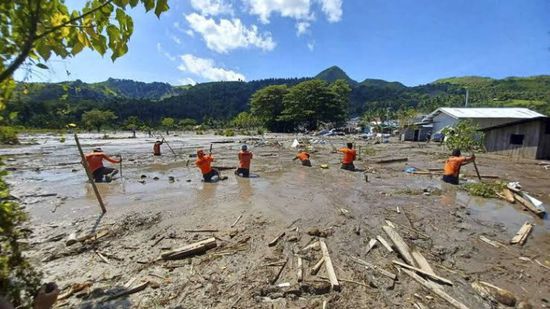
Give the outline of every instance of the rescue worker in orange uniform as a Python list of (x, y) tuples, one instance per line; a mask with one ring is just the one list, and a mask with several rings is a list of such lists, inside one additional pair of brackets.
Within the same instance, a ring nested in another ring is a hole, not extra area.
[(161, 147), (159, 147), (163, 144), (164, 140), (163, 138), (161, 141), (157, 140), (154, 144), (153, 149), (154, 156), (161, 156)]
[(301, 162), (302, 166), (306, 166), (311, 167), (310, 154), (305, 151), (300, 151), (293, 160), (295, 160), (299, 159)]
[(119, 160), (112, 158), (108, 156), (103, 152), (101, 148), (95, 148), (92, 153), (85, 154), (85, 156), (89, 169), (93, 176), (95, 182), (103, 182), (104, 178), (106, 182), (110, 182), (114, 176), (118, 173), (118, 170), (113, 168), (108, 167), (104, 167), (103, 160), (106, 160), (112, 163), (119, 163), (123, 160), (120, 156)]
[(338, 151), (343, 153), (343, 158), (341, 163), (341, 169), (352, 171), (355, 171), (355, 167), (353, 163), (353, 162), (356, 158), (356, 151), (357, 150), (353, 149), (353, 144), (351, 143), (347, 143), (347, 147), (340, 148)]
[(459, 183), (459, 175), (461, 166), (472, 162), (475, 160), (475, 156), (467, 157), (461, 156), (461, 152), (458, 148), (452, 151), (451, 157), (445, 162), (444, 169), (444, 174), (442, 180), (447, 183), (458, 185)]
[(250, 166), (253, 156), (252, 152), (248, 152), (247, 145), (242, 145), (241, 150), (238, 154), (239, 161), (239, 168), (235, 171), (235, 175), (240, 176), (247, 178), (249, 177), (250, 171)]
[(195, 162), (196, 166), (200, 169), (203, 176), (204, 182), (215, 182), (219, 180), (220, 176), (218, 170), (212, 168), (211, 163), (215, 160), (211, 154), (206, 155), (202, 149), (197, 150), (197, 159)]

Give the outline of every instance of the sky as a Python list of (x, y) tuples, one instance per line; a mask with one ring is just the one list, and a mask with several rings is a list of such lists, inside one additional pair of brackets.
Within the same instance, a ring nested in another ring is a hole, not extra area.
[[(428, 83), (444, 77), (475, 75), (497, 78), (550, 74), (550, 0), (277, 0), (169, 0), (170, 10), (157, 18), (152, 12), (146, 13), (142, 5), (127, 11), (134, 18), (134, 33), (129, 42), (129, 53), (113, 62), (108, 54), (103, 56), (88, 50), (68, 59), (54, 58), (47, 63), (49, 71), (30, 75), (21, 69), (15, 75), (17, 80), (52, 82), (80, 79), (85, 82), (101, 82), (111, 77), (149, 82), (156, 81), (179, 85), (225, 80), (253, 80), (276, 77), (310, 77), (333, 65), (339, 66), (353, 79), (359, 81), (370, 78), (398, 81), (410, 86)], [(84, 0), (66, 0), (69, 8), (82, 8)]]

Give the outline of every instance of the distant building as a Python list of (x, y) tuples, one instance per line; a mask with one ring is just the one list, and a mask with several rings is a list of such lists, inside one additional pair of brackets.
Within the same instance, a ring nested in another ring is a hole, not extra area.
[(422, 119), (416, 126), (428, 127), (432, 126), (432, 135), (440, 132), (446, 127), (451, 127), (461, 120), (468, 120), (478, 125), (481, 131), (485, 133), (484, 145), (487, 151), (519, 158), (542, 159), (550, 159), (550, 119), (544, 115), (526, 108), (439, 108)]
[(408, 141), (427, 141), (431, 137), (433, 126), (430, 122), (423, 122), (423, 120), (426, 116), (422, 114), (421, 116), (417, 116), (413, 119), (412, 124), (405, 126), (405, 130), (403, 132), (403, 140)]

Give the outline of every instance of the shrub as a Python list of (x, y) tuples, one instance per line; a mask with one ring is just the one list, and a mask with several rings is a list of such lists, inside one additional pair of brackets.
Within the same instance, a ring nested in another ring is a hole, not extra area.
[(223, 131), (223, 135), (227, 137), (231, 137), (235, 136), (235, 131), (232, 129), (226, 129)]
[(17, 136), (17, 132), (14, 128), (7, 126), (0, 126), (0, 143), (3, 144), (9, 144), (13, 145), (15, 144), (19, 144), (19, 141)]
[(475, 196), (479, 196), (487, 198), (496, 198), (498, 193), (500, 193), (506, 186), (506, 184), (502, 182), (496, 182), (492, 183), (486, 182), (482, 182), (478, 183), (468, 183), (462, 186), (468, 193)]

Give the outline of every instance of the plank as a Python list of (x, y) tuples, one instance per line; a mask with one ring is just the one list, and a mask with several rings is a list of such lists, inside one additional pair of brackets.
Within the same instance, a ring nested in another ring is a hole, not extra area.
[(382, 228), (394, 244), (398, 251), (402, 257), (409, 265), (414, 266), (414, 260), (411, 254), (410, 253), (410, 249), (409, 247), (395, 230), (389, 226), (383, 226)]
[(414, 271), (418, 273), (422, 274), (430, 278), (439, 282), (447, 284), (452, 286), (453, 285), (452, 281), (451, 281), (447, 279), (436, 275), (425, 271), (421, 269), (405, 264), (395, 260), (391, 261), (397, 265)]
[(456, 308), (461, 309), (468, 309), (470, 308), (455, 299), (448, 294), (442, 289), (436, 285), (420, 276), (411, 270), (406, 269), (402, 269), (402, 271), (427, 289), (434, 293), (436, 295), (440, 297)]
[(269, 241), (268, 246), (271, 246), (269, 247), (276, 245), (279, 240), (285, 235), (285, 232), (283, 232), (281, 233), (270, 242)]
[(325, 262), (325, 266), (331, 285), (332, 289), (337, 290), (341, 289), (335, 273), (328, 249), (324, 240), (319, 240), (320, 246)]
[(537, 208), (530, 202), (524, 198), (519, 194), (514, 192), (514, 196), (515, 200), (522, 204), (524, 206), (529, 210), (538, 216), (543, 216), (544, 214), (545, 213), (541, 210)]
[(161, 254), (161, 258), (165, 260), (177, 259), (182, 258), (193, 255), (200, 254), (205, 252), (209, 249), (217, 247), (216, 239), (213, 237), (194, 243), (172, 250)]
[(297, 264), (298, 270), (297, 272), (298, 282), (302, 282), (303, 280), (303, 264), (302, 259), (299, 255), (297, 258)]
[(365, 254), (366, 255), (375, 247), (378, 241), (376, 239), (372, 238), (369, 242), (367, 246), (367, 248)]
[(395, 252), (394, 251), (390, 244), (383, 238), (379, 235), (376, 236), (376, 237), (379, 242), (391, 253), (391, 252)]
[(501, 246), (500, 243), (499, 243), (488, 238), (484, 236), (479, 236), (479, 239), (484, 242), (496, 248), (499, 248)]
[(429, 263), (426, 259), (422, 254), (420, 254), (422, 253), (415, 248), (413, 249), (412, 249), (411, 253), (416, 263), (419, 267), (419, 268), (428, 273), (435, 275), (435, 273)]
[(324, 257), (320, 257), (322, 258), (311, 268), (310, 273), (312, 275), (316, 275), (325, 261)]
[(505, 200), (506, 200), (511, 203), (515, 203), (515, 200), (513, 192), (509, 189), (508, 188), (504, 188), (502, 191), (502, 195), (504, 196)]
[(523, 245), (528, 237), (532, 230), (534, 225), (528, 222), (525, 222), (518, 232), (516, 234), (512, 239), (510, 243), (513, 244), (518, 244)]

